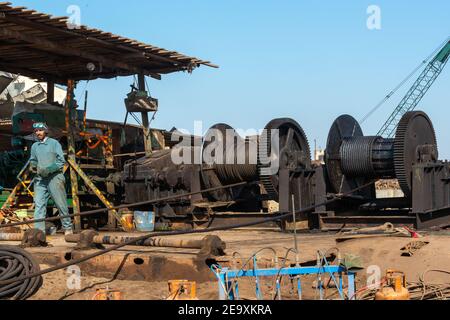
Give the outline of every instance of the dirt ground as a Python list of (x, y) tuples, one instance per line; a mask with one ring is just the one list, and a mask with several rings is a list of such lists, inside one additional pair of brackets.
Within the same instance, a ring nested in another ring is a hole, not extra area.
[[(162, 300), (168, 298), (168, 282), (162, 282), (133, 281), (121, 280), (116, 280), (83, 275), (81, 279), (80, 289), (69, 290), (67, 287), (68, 276), (65, 270), (61, 270), (44, 276), (44, 283), (38, 293), (29, 300), (92, 300), (96, 294), (96, 289), (107, 288), (120, 291), (124, 300)], [(211, 299), (217, 299), (217, 283), (212, 283), (197, 284), (197, 290), (201, 293), (199, 298), (208, 300)], [(41, 269), (50, 267), (46, 265), (41, 265)]]
[[(169, 298), (168, 282), (162, 282), (133, 281), (121, 280), (117, 280), (87, 276), (82, 277), (80, 289), (68, 290), (66, 283), (68, 278), (64, 269), (44, 276), (44, 283), (38, 293), (28, 300), (92, 300), (96, 293), (96, 289), (104, 289), (117, 290), (121, 292), (122, 300), (165, 300)], [(200, 300), (218, 300), (218, 282), (205, 282), (197, 284), (197, 298)], [(244, 300), (256, 300), (255, 284), (249, 279), (239, 281), (240, 298)], [(303, 299), (318, 299), (316, 291), (312, 289), (314, 278), (313, 276), (303, 280), (303, 286), (307, 286), (303, 293)], [(262, 299), (267, 300), (273, 300), (273, 278), (266, 281), (261, 279)], [(293, 291), (290, 281), (283, 280), (282, 289), (282, 300), (292, 300), (296, 299), (296, 291)], [(337, 297), (330, 289), (330, 296)], [(42, 269), (50, 266), (45, 265), (41, 265)]]
[[(446, 232), (427, 234), (421, 239), (412, 239), (407, 237), (375, 237), (349, 240), (339, 243), (334, 240), (340, 236), (332, 233), (319, 234), (301, 233), (297, 236), (302, 264), (315, 264), (317, 250), (326, 251), (335, 247), (339, 249), (341, 255), (351, 254), (359, 256), (365, 269), (358, 272), (356, 281), (357, 289), (366, 285), (367, 274), (367, 267), (378, 266), (383, 275), (388, 268), (405, 272), (408, 281), (416, 281), (427, 270), (439, 269), (450, 270), (450, 233)], [(119, 280), (112, 277), (96, 277), (81, 273), (80, 289), (67, 290), (67, 282), (70, 276), (65, 269), (44, 276), (44, 285), (31, 300), (89, 300), (94, 297), (96, 288), (107, 288), (121, 291), (123, 299), (130, 300), (153, 300), (166, 299), (169, 294), (167, 281), (141, 281)], [(293, 235), (269, 230), (249, 230), (230, 231), (217, 233), (227, 244), (227, 257), (222, 257), (222, 261), (229, 259), (237, 251), (243, 260), (249, 257), (258, 249), (269, 246), (275, 250), (280, 261), (285, 255), (287, 249), (293, 247)], [(218, 281), (197, 282), (197, 297), (202, 300), (218, 299)], [(240, 297), (244, 299), (256, 300), (254, 280), (244, 279), (239, 282)], [(302, 279), (303, 299), (314, 299), (318, 298), (314, 285), (315, 275)], [(429, 242), (412, 256), (403, 256), (401, 249), (413, 240)], [(273, 299), (274, 285), (273, 279), (260, 280), (264, 299)], [(283, 299), (296, 299), (296, 294), (289, 279), (283, 279), (282, 284)], [(449, 274), (431, 273), (427, 276), (427, 281), (439, 283), (450, 283), (450, 278)], [(273, 255), (269, 249), (260, 259), (261, 266), (266, 262), (268, 266), (273, 264)], [(333, 289), (328, 289), (328, 297), (337, 298), (333, 293)], [(292, 255), (288, 261), (292, 264), (295, 260)], [(41, 269), (45, 269), (49, 265), (41, 265)]]

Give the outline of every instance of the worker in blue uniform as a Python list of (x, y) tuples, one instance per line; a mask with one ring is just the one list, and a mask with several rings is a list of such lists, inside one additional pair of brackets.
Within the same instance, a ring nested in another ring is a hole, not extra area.
[[(38, 141), (34, 143), (31, 149), (30, 168), (36, 175), (34, 186), (35, 219), (41, 219), (46, 217), (48, 200), (51, 197), (59, 211), (61, 219), (62, 226), (66, 235), (73, 233), (73, 226), (69, 214), (63, 169), (66, 162), (61, 145), (57, 140), (48, 137), (48, 126), (44, 123), (34, 123), (33, 128)], [(45, 234), (45, 222), (36, 222), (34, 228), (42, 230)]]

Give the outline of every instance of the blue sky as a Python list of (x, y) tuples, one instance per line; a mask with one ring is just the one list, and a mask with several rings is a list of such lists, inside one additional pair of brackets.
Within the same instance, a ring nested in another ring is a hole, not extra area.
[[(81, 8), (81, 22), (87, 25), (208, 60), (220, 65), (220, 69), (200, 68), (191, 75), (182, 73), (164, 76), (162, 81), (149, 80), (152, 95), (160, 100), (160, 110), (152, 126), (169, 129), (174, 126), (193, 130), (193, 122), (201, 119), (205, 129), (218, 122), (225, 122), (236, 128), (262, 128), (273, 118), (292, 117), (302, 125), (313, 147), (315, 138), (320, 146), (324, 146), (329, 128), (336, 117), (347, 112), (359, 120), (444, 40), (450, 35), (450, 0), (421, 1), (374, 1), (240, 0), (175, 0), (169, 1), (67, 0), (16, 0), (13, 5), (21, 5), (58, 16), (65, 15), (68, 6), (74, 4)], [(89, 117), (123, 122), (125, 114), (123, 100), (133, 79), (121, 78), (116, 80), (97, 80), (89, 83)], [(438, 137), (441, 158), (450, 158), (449, 104), (450, 100), (450, 66), (448, 66), (418, 108), (427, 112), (433, 120)], [(409, 83), (362, 126), (367, 135), (376, 133), (409, 88)], [(373, 4), (381, 8), (381, 30), (370, 30), (366, 28), (367, 7)], [(82, 92), (86, 84), (80, 83), (78, 92)]]

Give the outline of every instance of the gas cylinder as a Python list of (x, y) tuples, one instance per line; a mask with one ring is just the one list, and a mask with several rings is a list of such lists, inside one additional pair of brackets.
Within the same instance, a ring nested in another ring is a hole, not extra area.
[(93, 300), (122, 300), (122, 293), (120, 292), (122, 291), (109, 289), (109, 287), (106, 288), (98, 289), (97, 288), (96, 293), (92, 299)]
[(400, 271), (391, 270), (387, 270), (386, 275), (386, 285), (377, 292), (375, 296), (375, 300), (410, 300), (410, 294), (406, 287), (406, 278), (404, 273)]
[(198, 300), (197, 296), (196, 295), (196, 282), (192, 281), (184, 280), (172, 280), (168, 282), (169, 288), (169, 296), (166, 300)]

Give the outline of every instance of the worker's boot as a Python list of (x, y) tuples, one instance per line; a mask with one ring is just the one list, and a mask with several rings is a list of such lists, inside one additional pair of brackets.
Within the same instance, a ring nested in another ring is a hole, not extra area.
[(73, 230), (71, 229), (67, 229), (67, 231), (66, 229), (64, 233), (66, 237), (68, 235), (73, 235)]

